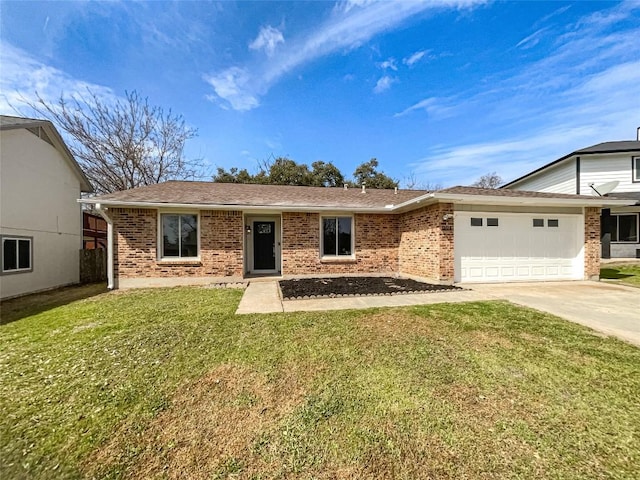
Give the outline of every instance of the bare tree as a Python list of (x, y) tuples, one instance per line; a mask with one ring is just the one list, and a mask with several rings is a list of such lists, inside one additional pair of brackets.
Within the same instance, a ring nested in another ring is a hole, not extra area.
[(502, 179), (496, 172), (492, 172), (481, 176), (477, 181), (472, 184), (472, 186), (481, 188), (494, 189), (498, 188), (499, 185), (503, 183)]
[(442, 189), (442, 185), (438, 183), (426, 182), (419, 180), (414, 171), (410, 171), (408, 175), (404, 177), (402, 183), (404, 184), (404, 188), (411, 190), (421, 190), (434, 191)]
[(196, 136), (197, 131), (187, 125), (181, 115), (173, 115), (170, 109), (165, 115), (163, 108), (149, 105), (147, 98), (143, 98), (135, 91), (126, 94), (124, 99), (108, 102), (100, 99), (94, 92), (87, 90), (86, 95), (76, 95), (70, 100), (61, 95), (56, 102), (49, 103), (36, 92), (36, 101), (24, 101), (28, 106), (66, 132), (69, 147), (98, 194), (103, 194), (175, 179), (187, 179), (202, 178), (203, 167), (200, 159), (189, 160), (183, 155), (186, 141)]

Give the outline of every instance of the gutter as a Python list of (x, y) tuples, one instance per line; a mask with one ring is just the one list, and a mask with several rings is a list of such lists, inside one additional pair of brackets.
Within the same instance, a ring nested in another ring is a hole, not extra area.
[[(101, 204), (115, 207), (152, 208), (150, 209), (162, 208), (214, 210), (233, 211), (267, 211), (271, 212), (275, 211), (282, 212), (335, 212), (370, 213), (390, 213), (400, 205), (387, 205), (384, 207), (366, 207), (324, 206), (302, 205), (298, 206), (280, 205), (257, 205), (235, 204), (207, 204), (185, 203), (143, 202), (128, 201), (80, 199), (79, 202), (96, 206)], [(413, 203), (418, 199), (414, 199), (408, 203)]]
[(502, 196), (480, 195), (473, 195), (446, 193), (435, 193), (434, 195), (435, 200), (452, 203), (477, 204), (487, 204), (511, 206), (525, 205), (546, 206), (554, 206), (561, 207), (565, 206), (596, 207), (619, 206), (629, 206), (629, 200), (609, 199), (605, 197), (593, 197), (593, 199), (573, 198), (535, 197), (518, 197)]
[(114, 254), (113, 250), (114, 246), (113, 220), (106, 212), (103, 208), (100, 203), (95, 203), (95, 207), (98, 212), (107, 223), (107, 239), (108, 243), (107, 248), (107, 277), (108, 283), (107, 287), (110, 291), (114, 289)]

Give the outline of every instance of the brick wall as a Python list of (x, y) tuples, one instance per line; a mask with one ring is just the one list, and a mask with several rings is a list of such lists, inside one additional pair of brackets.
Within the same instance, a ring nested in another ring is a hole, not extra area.
[(151, 209), (129, 209), (119, 208), (108, 210), (114, 222), (114, 246), (115, 274), (116, 278), (194, 277), (221, 277), (230, 276), (241, 277), (243, 273), (243, 219), (241, 211), (201, 211), (199, 228), (200, 232), (200, 261), (186, 259), (182, 260), (159, 261), (157, 249), (158, 211)]
[[(399, 269), (400, 273), (429, 278), (444, 282), (452, 282), (454, 277), (453, 204), (436, 204), (402, 214), (400, 218)], [(450, 220), (444, 220), (444, 215), (451, 215)]]
[(585, 238), (584, 259), (585, 279), (599, 279), (600, 271), (601, 241), (600, 238), (601, 233), (600, 224), (600, 208), (594, 207), (587, 207), (585, 210)]
[(282, 216), (283, 233), (282, 238), (282, 275), (327, 274), (386, 273), (397, 272), (398, 264), (399, 219), (397, 215), (384, 215), (358, 214), (354, 215), (355, 229), (355, 260), (326, 261), (320, 260), (320, 215), (316, 213), (295, 213), (285, 212)]

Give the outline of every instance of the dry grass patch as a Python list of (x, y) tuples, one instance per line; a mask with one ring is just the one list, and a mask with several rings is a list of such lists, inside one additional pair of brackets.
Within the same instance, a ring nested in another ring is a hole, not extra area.
[[(168, 408), (151, 421), (147, 428), (139, 434), (140, 445), (134, 446), (137, 453), (134, 463), (126, 472), (126, 478), (143, 479), (160, 477), (173, 479), (186, 478), (211, 478), (216, 471), (221, 477), (242, 468), (246, 474), (259, 465), (260, 469), (267, 469), (268, 465), (255, 455), (254, 446), (265, 432), (269, 432), (302, 401), (306, 387), (301, 383), (309, 376), (291, 368), (272, 382), (265, 375), (245, 366), (224, 364), (202, 377), (181, 387), (171, 399)], [(104, 447), (95, 452), (86, 466), (88, 475), (92, 476), (111, 467), (110, 461), (124, 459), (132, 431), (125, 427)]]

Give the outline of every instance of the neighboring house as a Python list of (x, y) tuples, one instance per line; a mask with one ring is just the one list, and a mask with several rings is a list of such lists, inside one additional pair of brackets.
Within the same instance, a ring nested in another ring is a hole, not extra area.
[(107, 222), (100, 216), (84, 211), (83, 214), (83, 249), (87, 250), (100, 249), (107, 249)]
[(442, 282), (552, 280), (598, 278), (600, 256), (599, 219), (601, 206), (625, 204), (621, 201), (582, 196), (457, 187), (437, 191), (375, 190), (172, 181), (86, 199), (107, 219), (110, 257), (108, 263), (110, 287), (126, 287), (207, 283), (238, 280), (252, 275), (299, 276), (399, 274)]
[(640, 258), (640, 130), (636, 141), (618, 141), (602, 143), (578, 150), (533, 171), (504, 185), (501, 189), (535, 191), (553, 193), (570, 193), (595, 196), (602, 194), (612, 198), (628, 199), (627, 205), (603, 210), (601, 237), (603, 258)]
[(91, 186), (57, 131), (49, 121), (6, 116), (0, 116), (0, 241), (2, 245), (0, 260), (0, 298), (7, 298), (79, 282), (79, 251), (82, 247), (82, 213), (77, 200), (83, 192), (92, 192)]

